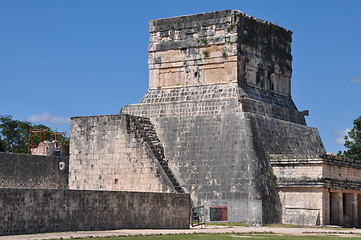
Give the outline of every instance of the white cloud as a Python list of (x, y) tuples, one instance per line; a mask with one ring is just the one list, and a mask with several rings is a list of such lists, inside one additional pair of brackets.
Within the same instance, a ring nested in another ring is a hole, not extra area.
[(353, 83), (361, 83), (361, 76), (356, 77), (352, 78), (349, 80), (349, 81)]
[(58, 117), (53, 115), (48, 112), (44, 112), (41, 114), (36, 114), (31, 116), (27, 118), (27, 121), (40, 123), (45, 122), (51, 123), (54, 124), (66, 124), (70, 123), (70, 118), (68, 117)]
[(337, 145), (344, 145), (345, 142), (344, 137), (349, 134), (347, 133), (352, 129), (346, 128), (348, 129), (341, 129), (334, 132), (333, 134), (336, 138), (335, 143)]

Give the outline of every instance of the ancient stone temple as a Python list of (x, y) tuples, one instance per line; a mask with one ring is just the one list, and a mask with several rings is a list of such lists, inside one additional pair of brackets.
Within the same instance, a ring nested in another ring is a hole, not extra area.
[[(304, 116), (308, 111), (299, 111), (292, 100), (291, 93), (292, 58), (291, 53), (292, 32), (268, 22), (256, 19), (234, 9), (150, 21), (149, 68), (149, 88), (140, 103), (124, 106), (118, 115), (83, 117), (72, 118), (70, 169), (69, 185), (71, 189), (97, 190), (170, 192), (191, 193), (192, 206), (204, 206), (207, 221), (225, 221), (260, 224), (289, 221), (283, 215), (285, 210), (276, 187), (276, 179), (281, 179), (282, 172), (272, 170), (270, 155), (286, 155), (319, 156), (326, 153), (316, 128), (307, 127)], [(325, 224), (326, 215), (317, 211), (315, 221), (307, 224)]]
[(139, 104), (129, 105), (122, 109), (122, 113), (150, 118), (163, 145), (166, 158), (172, 171), (177, 173), (184, 184), (185, 190), (191, 193), (194, 204), (206, 206), (206, 210), (220, 205), (228, 208), (228, 218), (233, 222), (262, 223), (277, 222), (280, 218), (280, 205), (269, 160), (269, 154), (321, 154), (326, 153), (316, 129), (306, 126), (303, 112), (298, 111), (291, 97), (291, 32), (273, 24), (250, 17), (238, 11), (231, 10), (151, 21), (150, 28), (149, 63), (150, 74), (149, 89)]

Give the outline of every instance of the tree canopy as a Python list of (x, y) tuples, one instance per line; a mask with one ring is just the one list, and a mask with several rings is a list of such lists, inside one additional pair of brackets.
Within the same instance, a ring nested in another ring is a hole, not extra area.
[[(29, 137), (30, 130), (38, 130), (42, 129), (47, 135), (43, 136), (44, 140), (53, 140), (51, 132), (53, 131), (48, 127), (42, 124), (32, 124), (32, 122), (15, 120), (9, 115), (4, 116), (0, 116), (0, 152), (26, 153), (28, 153), (28, 149)], [(68, 146), (69, 139), (65, 138), (57, 139), (66, 143), (64, 147), (66, 149)], [(35, 139), (32, 140), (39, 144), (40, 139)]]
[(348, 132), (348, 136), (345, 136), (345, 142), (344, 146), (348, 149), (344, 151), (344, 155), (349, 158), (361, 160), (361, 116), (356, 119), (353, 121), (354, 127)]

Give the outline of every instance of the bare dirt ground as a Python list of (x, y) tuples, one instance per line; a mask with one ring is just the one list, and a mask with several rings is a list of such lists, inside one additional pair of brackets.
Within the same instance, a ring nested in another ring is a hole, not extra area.
[(256, 227), (234, 226), (224, 226), (202, 225), (204, 226), (199, 226), (188, 229), (123, 229), (115, 230), (93, 231), (62, 232), (56, 233), (50, 233), (30, 234), (18, 235), (0, 236), (0, 240), (37, 240), (60, 239), (69, 239), (91, 237), (105, 237), (128, 236), (171, 234), (181, 234), (204, 233), (274, 233), (279, 234), (304, 236), (307, 235), (316, 235), (320, 236), (325, 235), (336, 235), (342, 237), (361, 237), (361, 229), (348, 229), (326, 228), (309, 228), (305, 227), (301, 228), (266, 227)]

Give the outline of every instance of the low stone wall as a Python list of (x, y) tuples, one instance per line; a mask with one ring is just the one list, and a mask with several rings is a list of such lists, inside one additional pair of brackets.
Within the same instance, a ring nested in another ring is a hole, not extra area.
[(26, 188), (49, 189), (68, 189), (69, 162), (69, 158), (67, 157), (44, 156), (24, 154), (8, 153), (0, 152), (0, 188)]
[(96, 230), (130, 228), (189, 228), (189, 215), (190, 198), (188, 194), (155, 193), (107, 191), (65, 190), (25, 189), (6, 189), (0, 189), (0, 235), (31, 233), (50, 232), (85, 230)]

